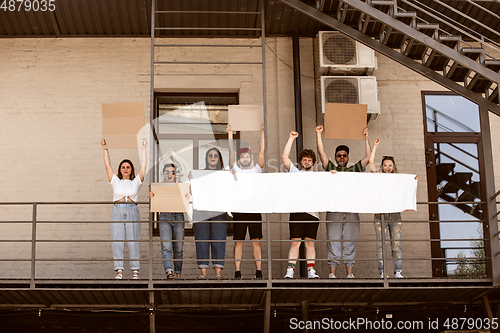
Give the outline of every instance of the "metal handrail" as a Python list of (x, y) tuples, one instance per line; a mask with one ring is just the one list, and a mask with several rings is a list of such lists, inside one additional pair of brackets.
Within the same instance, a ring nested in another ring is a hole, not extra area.
[[(432, 17), (442, 23), (453, 28), (454, 29), (476, 41), (483, 44), (485, 39), (486, 39), (488, 43), (487, 45), (496, 51), (500, 51), (500, 49), (496, 48), (492, 44), (496, 45), (500, 47), (500, 44), (488, 38), (481, 36), (483, 38), (479, 38), (469, 33), (454, 25), (449, 23), (428, 11), (418, 6), (424, 6), (430, 10), (435, 11), (435, 10), (429, 7), (424, 4), (420, 3), (418, 5), (413, 3), (408, 0), (399, 0), (418, 10)], [(442, 29), (438, 29), (443, 32), (448, 33)], [(422, 19), (419, 19), (424, 22), (429, 23)], [(456, 23), (462, 25), (458, 22), (454, 22)], [(468, 29), (470, 28), (464, 27)]]
[[(437, 113), (460, 126), (466, 129), (470, 132), (475, 132), (474, 130), (463, 123), (452, 117), (451, 117), (445, 113), (434, 108), (426, 104), (426, 108), (428, 108), (436, 113)], [(435, 122), (436, 122), (436, 120), (432, 120)], [(451, 131), (454, 132), (458, 132), (456, 131)]]
[[(117, 221), (39, 221), (38, 211), (38, 207), (42, 205), (87, 205), (118, 204), (115, 202), (104, 202), (100, 201), (90, 202), (69, 202), (14, 202), (10, 203), (6, 202), (0, 202), (0, 206), (11, 205), (31, 205), (33, 209), (32, 221), (0, 221), (0, 223), (32, 223), (32, 236), (31, 240), (24, 239), (14, 240), (0, 240), (3, 243), (9, 242), (32, 243), (32, 249), (30, 259), (16, 259), (6, 258), (0, 260), (8, 262), (13, 261), (31, 262), (30, 287), (35, 288), (37, 282), (35, 267), (36, 262), (104, 262), (115, 261), (115, 259), (106, 259), (92, 258), (88, 259), (74, 258), (36, 258), (36, 245), (40, 243), (104, 243), (116, 241), (150, 243), (150, 248), (152, 248), (152, 244), (163, 241), (192, 243), (199, 242), (210, 242), (210, 240), (203, 241), (197, 240), (163, 240), (160, 238), (154, 239), (150, 236), (148, 240), (121, 240), (99, 239), (41, 239), (37, 238), (36, 226), (43, 223), (61, 223), (72, 224), (81, 222), (94, 223), (112, 223)], [(411, 242), (472, 241), (488, 241), (488, 238), (467, 238), (463, 239), (425, 238), (420, 239), (410, 238), (403, 238), (397, 241), (406, 243)], [(401, 223), (446, 223), (471, 222), (486, 223), (482, 220), (474, 221), (465, 220), (446, 221), (406, 220)], [(286, 258), (273, 258), (269, 258), (255, 259), (251, 258), (239, 259), (237, 261), (246, 262), (253, 262), (257, 261), (266, 262), (284, 262), (289, 260)], [(423, 258), (403, 258), (400, 260), (417, 261), (447, 261), (454, 260), (457, 258), (433, 258), (429, 257)], [(267, 248), (270, 249), (272, 243), (287, 243), (293, 241), (288, 239), (270, 240), (263, 239), (256, 242), (267, 244)], [(151, 251), (148, 259), (140, 259), (140, 261), (149, 261), (150, 263), (166, 261), (168, 259), (155, 259)], [(463, 258), (469, 262), (480, 261), (491, 259), (491, 257), (467, 257)], [(418, 202), (419, 205), (438, 204), (456, 204), (458, 203), (430, 202)], [(364, 243), (371, 243), (378, 241), (375, 239), (358, 239), (353, 241)], [(387, 257), (386, 250), (384, 245), (382, 260), (389, 261), (393, 259)], [(356, 258), (356, 260), (369, 261), (376, 261), (381, 260), (376, 258)], [(382, 233), (382, 238), (380, 241), (384, 243), (391, 240), (385, 238), (385, 233)], [(342, 221), (320, 221), (320, 223), (342, 223)], [(330, 242), (331, 240), (314, 240), (313, 242), (321, 243)], [(153, 282), (152, 273), (147, 281), (151, 286)], [(327, 261), (330, 259), (322, 258), (317, 258), (316, 261), (321, 262)], [(147, 223), (151, 225), (154, 221), (136, 221), (139, 223)], [(270, 223), (285, 223), (290, 221), (270, 221)], [(222, 242), (229, 243), (233, 243), (236, 241), (227, 239)], [(235, 259), (224, 259), (225, 262), (232, 262), (236, 261)], [(136, 202), (136, 204), (149, 204), (149, 202)], [(360, 223), (373, 223), (373, 221), (360, 221)], [(382, 213), (382, 222), (385, 229), (385, 222)], [(245, 221), (233, 221), (233, 223), (245, 223)], [(297, 259), (298, 263), (308, 259)], [(124, 262), (132, 261), (132, 259), (123, 259)], [(192, 260), (190, 259), (181, 259), (185, 262)], [(179, 261), (180, 259), (172, 259), (172, 262)], [(342, 243), (350, 240), (338, 240)], [(215, 259), (207, 259), (210, 263)], [(250, 239), (243, 242), (253, 242)], [(384, 279), (386, 285), (388, 279)], [(277, 277), (270, 277), (274, 280)], [(182, 220), (177, 222), (184, 223)], [(205, 223), (202, 221), (196, 223)], [(193, 258), (192, 261), (198, 260)]]
[(448, 154), (441, 151), (441, 152), (438, 153), (441, 155), (443, 155), (458, 163), (474, 172), (478, 174), (480, 173), (479, 170), (476, 169), (463, 162)]

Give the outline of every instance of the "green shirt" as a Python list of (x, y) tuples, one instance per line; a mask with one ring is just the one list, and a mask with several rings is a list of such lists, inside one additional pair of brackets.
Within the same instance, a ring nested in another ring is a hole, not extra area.
[(326, 166), (325, 171), (328, 171), (335, 170), (339, 172), (364, 172), (364, 169), (362, 165), (362, 161), (361, 160), (359, 161), (355, 164), (348, 168), (344, 168), (337, 166), (336, 166), (329, 160), (327, 167)]

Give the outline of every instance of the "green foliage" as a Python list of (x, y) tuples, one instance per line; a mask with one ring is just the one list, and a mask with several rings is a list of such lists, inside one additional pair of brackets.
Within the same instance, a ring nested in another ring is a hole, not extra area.
[[(484, 241), (480, 240), (481, 241), (471, 241), (472, 253), (472, 257), (466, 257), (462, 250), (457, 256), (456, 259), (457, 267), (454, 271), (455, 276), (471, 278), (481, 278), (486, 277), (486, 259), (470, 259), (473, 258), (486, 258), (485, 252)], [(483, 235), (483, 231), (481, 225), (478, 228), (479, 235)]]

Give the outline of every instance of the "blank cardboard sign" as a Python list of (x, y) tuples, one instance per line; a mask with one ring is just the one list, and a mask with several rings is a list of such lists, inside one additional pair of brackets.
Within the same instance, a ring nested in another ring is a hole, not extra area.
[(188, 212), (189, 198), (185, 197), (188, 192), (189, 194), (189, 183), (178, 183), (174, 184), (164, 183), (153, 183), (151, 186), (151, 192), (155, 194), (151, 199), (150, 212)]
[(324, 126), (325, 130), (325, 138), (332, 139), (364, 139), (362, 132), (367, 124), (367, 105), (362, 104), (325, 103), (325, 110)]
[(260, 131), (262, 127), (263, 121), (263, 107), (260, 105), (228, 105), (228, 120), (232, 130), (235, 131)]
[[(102, 135), (106, 142), (106, 148), (116, 148), (120, 149), (137, 148), (138, 135), (144, 127), (144, 104), (141, 102), (133, 102), (129, 103), (102, 103)], [(142, 137), (138, 139), (142, 142)]]

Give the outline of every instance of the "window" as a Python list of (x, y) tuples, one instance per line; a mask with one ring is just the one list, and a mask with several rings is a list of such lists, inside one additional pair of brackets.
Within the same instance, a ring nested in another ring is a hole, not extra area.
[(485, 256), (485, 246), (483, 229), (484, 217), (483, 207), (480, 203), (483, 196), (482, 191), (483, 158), (480, 131), (479, 106), (460, 96), (448, 93), (423, 93), (426, 134), (426, 155), (429, 201), (443, 203), (429, 206), (430, 221), (440, 221), (430, 225), (432, 239), (441, 238), (440, 242), (431, 242), (432, 258), (447, 258), (433, 261), (433, 276), (483, 277), (486, 273), (485, 260), (479, 258)]
[[(186, 183), (189, 171), (203, 169), (205, 168), (205, 153), (212, 147), (220, 148), (223, 158), (224, 165), (227, 170), (229, 163), (229, 154), (226, 127), (228, 120), (228, 104), (238, 104), (238, 94), (234, 93), (228, 94), (156, 93), (155, 98), (154, 136), (156, 146), (154, 160), (155, 158), (154, 182), (163, 182), (162, 172), (164, 164), (173, 163), (178, 166), (178, 180)], [(234, 138), (235, 145), (239, 145), (239, 134), (235, 133)], [(185, 227), (188, 235), (193, 225), (189, 222)], [(188, 213), (190, 221), (192, 214), (192, 207)], [(155, 236), (159, 231), (155, 227)], [(228, 228), (228, 232), (232, 232), (232, 228)]]

